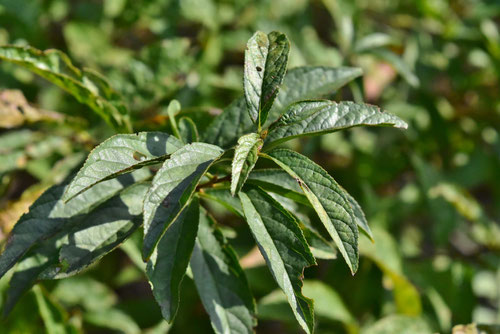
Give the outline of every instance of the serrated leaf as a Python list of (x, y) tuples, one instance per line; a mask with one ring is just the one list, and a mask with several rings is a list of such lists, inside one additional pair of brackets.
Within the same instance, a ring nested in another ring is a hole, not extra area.
[(3, 252), (0, 256), (0, 278), (34, 245), (55, 235), (66, 228), (70, 224), (76, 220), (81, 220), (83, 216), (87, 214), (100, 204), (104, 202), (131, 184), (147, 179), (152, 174), (147, 170), (138, 170), (131, 174), (122, 176), (101, 183), (72, 201), (68, 203), (64, 203), (61, 199), (67, 184), (58, 185), (50, 188), (41, 195), (33, 204), (30, 208), (28, 213), (22, 216), (11, 232), (5, 248)]
[(169, 322), (173, 320), (178, 310), (180, 299), (180, 287), (189, 263), (195, 242), (197, 233), (200, 214), (200, 207), (198, 198), (194, 197), (190, 204), (180, 214), (167, 230), (159, 242), (147, 264), (146, 274), (152, 288), (153, 294), (161, 309), (163, 317)]
[(105, 79), (95, 72), (84, 70), (82, 71), (74, 67), (67, 55), (57, 50), (53, 50), (41, 51), (28, 46), (23, 47), (15, 46), (2, 46), (0, 49), (0, 59), (17, 64), (37, 74), (66, 91), (73, 96), (80, 102), (85, 104), (104, 119), (107, 123), (120, 132), (130, 132), (132, 131), (127, 108), (118, 93), (113, 90)]
[(250, 187), (244, 192), (239, 193), (246, 219), (259, 248), (274, 278), (285, 294), (298, 322), (307, 333), (312, 333), (314, 325), (313, 304), (311, 300), (302, 295), (302, 281), (304, 268), (316, 264), (315, 260), (302, 233), (298, 223), (292, 215), (287, 211), (275, 200), (261, 189), (256, 187)]
[(171, 155), (170, 159), (166, 161), (154, 177), (151, 188), (146, 197), (144, 204), (144, 224), (143, 259), (147, 260), (152, 253), (158, 242), (168, 227), (177, 217), (187, 204), (194, 192), (201, 178), (205, 173), (214, 161), (218, 159), (223, 153), (222, 149), (213, 145), (202, 143), (192, 143), (181, 148)]
[(71, 182), (63, 196), (63, 200), (68, 201), (100, 182), (113, 178), (121, 174), (129, 172), (147, 165), (159, 163), (165, 160), (174, 152), (183, 146), (182, 142), (176, 138), (166, 133), (158, 132), (141, 132), (136, 134), (119, 134), (109, 138), (92, 150), (84, 164), (75, 177)]
[[(268, 117), (270, 121), (276, 120), (285, 110), (291, 103), (307, 99), (318, 98), (330, 93), (334, 93), (338, 89), (344, 85), (362, 74), (362, 70), (358, 68), (341, 67), (337, 68), (319, 67), (298, 67), (288, 71), (282, 84), (279, 92)], [(215, 118), (204, 133), (203, 140), (205, 142), (217, 145), (224, 148), (228, 148), (234, 145), (241, 136), (247, 133), (256, 131), (257, 127), (247, 115), (245, 98), (241, 97), (224, 109), (223, 113)]]
[(23, 294), (40, 279), (64, 278), (78, 273), (114, 249), (133, 233), (140, 225), (142, 221), (142, 201), (149, 187), (149, 183), (136, 183), (100, 205), (89, 213), (82, 217), (75, 217), (65, 222), (65, 230), (46, 240), (39, 241), (23, 258), (16, 267), (7, 292), (7, 299), (3, 310), (4, 316), (8, 313)]
[(179, 134), (184, 143), (190, 143), (199, 141), (199, 136), (198, 131), (196, 125), (191, 118), (185, 117), (181, 117), (178, 122), (178, 128)]
[(347, 199), (353, 210), (354, 216), (354, 218), (358, 226), (373, 243), (375, 241), (374, 240), (372, 232), (369, 226), (364, 213), (361, 207), (357, 201), (343, 188), (341, 187), (342, 190), (344, 190), (344, 194)]
[(408, 125), (398, 117), (386, 112), (382, 112), (378, 107), (370, 105), (351, 102), (337, 102), (325, 100), (317, 100), (315, 101), (303, 101), (292, 104), (282, 116), (282, 117), (270, 126), (266, 142), (267, 146), (273, 146), (293, 138), (308, 136), (319, 135), (357, 126), (391, 126), (405, 129)]
[(290, 45), (286, 35), (278, 32), (272, 32), (268, 34), (258, 31), (248, 41), (245, 53), (244, 78), (244, 86), (245, 96), (249, 114), (252, 121), (258, 125), (259, 129), (265, 122), (269, 112), (277, 95), (285, 74), (288, 60)]
[(321, 167), (306, 157), (296, 152), (285, 149), (277, 149), (261, 156), (271, 159), (299, 182), (302, 189), (317, 213), (320, 219), (342, 254), (353, 274), (357, 271), (358, 263), (358, 230), (352, 209), (343, 191), (334, 179)]
[(253, 333), (253, 328), (256, 324), (255, 313), (255, 304), (244, 273), (238, 261), (236, 254), (232, 248), (226, 241), (222, 234), (215, 226), (215, 222), (203, 210), (200, 215), (200, 221), (198, 233), (190, 264), (197, 289), (205, 309), (209, 314), (212, 326), (215, 332), (220, 334), (231, 333)]
[(240, 191), (250, 173), (254, 167), (257, 161), (259, 152), (263, 144), (263, 142), (258, 133), (251, 133), (239, 138), (237, 147), (236, 147), (232, 164), (231, 187), (231, 192), (233, 196)]

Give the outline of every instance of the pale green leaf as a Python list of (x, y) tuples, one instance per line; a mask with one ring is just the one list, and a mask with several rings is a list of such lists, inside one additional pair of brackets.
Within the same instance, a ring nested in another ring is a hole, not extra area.
[(318, 215), (320, 219), (342, 254), (353, 274), (357, 271), (358, 263), (358, 230), (357, 225), (354, 219), (354, 214), (344, 192), (334, 179), (321, 167), (309, 159), (296, 152), (285, 149), (277, 149), (261, 156), (271, 159), (299, 182), (300, 186), (306, 195)]
[(361, 331), (361, 334), (429, 334), (433, 332), (422, 318), (399, 315), (391, 315), (377, 321), (377, 322)]
[(274, 278), (285, 294), (298, 322), (307, 333), (312, 333), (314, 325), (313, 306), (312, 301), (302, 295), (302, 281), (304, 269), (316, 263), (296, 219), (275, 200), (261, 189), (251, 186), (248, 190), (239, 193), (246, 219), (259, 248), (268, 265)]
[(394, 289), (394, 296), (396, 307), (399, 313), (411, 316), (417, 316), (423, 311), (419, 294), (415, 286), (408, 280), (404, 274), (402, 266), (402, 261), (396, 241), (392, 237), (389, 233), (381, 229), (374, 229), (373, 234), (376, 242), (372, 243), (365, 239), (361, 239), (360, 244), (360, 253), (373, 261), (382, 271), (385, 275), (391, 279)]
[[(292, 103), (302, 100), (315, 98), (319, 98), (327, 94), (333, 93), (344, 85), (362, 74), (362, 70), (358, 68), (341, 67), (337, 68), (319, 67), (300, 67), (289, 70), (286, 75), (277, 97), (270, 112), (269, 121), (275, 121), (285, 110)], [(203, 140), (208, 143), (214, 144), (224, 148), (228, 148), (236, 144), (238, 138), (247, 133), (256, 131), (257, 127), (252, 122), (246, 110), (246, 103), (244, 97), (238, 99), (224, 109), (223, 113), (215, 118), (204, 133)]]
[(154, 177), (152, 186), (146, 197), (144, 204), (144, 224), (143, 259), (147, 260), (153, 251), (156, 245), (168, 227), (177, 217), (187, 204), (194, 192), (201, 178), (205, 173), (214, 161), (218, 159), (223, 153), (222, 149), (213, 145), (202, 143), (192, 143), (181, 148), (171, 155), (170, 159), (166, 161)]
[(316, 100), (314, 101), (303, 101), (292, 104), (280, 118), (270, 126), (268, 135), (266, 139), (266, 144), (273, 146), (293, 138), (306, 136), (319, 135), (357, 126), (391, 126), (399, 128), (407, 128), (407, 124), (396, 116), (382, 111), (376, 106), (351, 102), (337, 102), (325, 100)]
[(142, 132), (135, 134), (122, 134), (116, 135), (106, 140), (91, 151), (85, 163), (71, 182), (63, 196), (63, 200), (68, 201), (78, 195), (100, 182), (113, 178), (121, 174), (129, 172), (147, 165), (159, 163), (165, 160), (174, 152), (183, 146), (182, 142), (176, 138), (168, 134), (160, 132)]
[(259, 152), (263, 144), (263, 142), (258, 133), (250, 133), (240, 138), (236, 147), (232, 164), (231, 188), (231, 192), (233, 196), (240, 191), (250, 173), (254, 167), (257, 161)]
[(190, 263), (195, 284), (205, 309), (209, 314), (212, 326), (215, 332), (220, 334), (231, 333), (253, 333), (253, 328), (256, 324), (255, 311), (255, 304), (244, 273), (239, 264), (236, 254), (232, 248), (226, 241), (221, 232), (215, 227), (215, 223), (205, 212), (201, 212), (198, 234)]
[(142, 200), (149, 187), (149, 183), (136, 183), (100, 205), (88, 214), (63, 221), (65, 229), (49, 239), (39, 241), (36, 246), (31, 249), (16, 267), (7, 292), (7, 299), (2, 313), (7, 314), (22, 295), (40, 279), (49, 279), (66, 277), (76, 274), (114, 249), (133, 233), (140, 225), (142, 221)]
[(198, 198), (194, 197), (190, 204), (181, 213), (168, 229), (160, 240), (147, 265), (146, 273), (149, 281), (152, 288), (153, 294), (161, 309), (163, 317), (169, 322), (173, 320), (178, 310), (180, 299), (180, 287), (189, 263), (195, 242), (200, 214), (200, 207)]
[(253, 122), (258, 124), (259, 129), (265, 122), (269, 112), (277, 95), (285, 74), (288, 61), (288, 56), (290, 49), (290, 45), (286, 35), (278, 32), (272, 32), (268, 34), (258, 31), (252, 37), (248, 42), (245, 53), (244, 80), (244, 86), (245, 96), (249, 114)]
[(85, 104), (104, 119), (108, 123), (118, 131), (123, 132), (130, 132), (132, 131), (127, 108), (118, 93), (113, 90), (105, 79), (94, 71), (82, 71), (76, 68), (65, 54), (57, 50), (53, 50), (41, 51), (31, 47), (8, 46), (4, 46), (0, 48), (0, 59), (17, 64), (37, 74), (56, 85), (75, 97), (78, 101)]
[(134, 172), (129, 175), (124, 175), (114, 179), (102, 182), (69, 203), (65, 203), (60, 199), (66, 188), (66, 184), (51, 187), (46, 191), (33, 203), (28, 213), (23, 215), (13, 229), (3, 252), (0, 256), (0, 277), (4, 275), (30, 248), (41, 241), (49, 238), (55, 235), (77, 221), (81, 221), (83, 217), (99, 205), (118, 193), (126, 187), (136, 182), (144, 180), (150, 177), (150, 171), (142, 169)]

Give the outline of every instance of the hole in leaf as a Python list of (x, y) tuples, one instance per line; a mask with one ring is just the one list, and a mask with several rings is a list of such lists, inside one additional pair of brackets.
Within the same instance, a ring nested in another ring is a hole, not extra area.
[(263, 71), (262, 70), (262, 68), (258, 66), (257, 65), (256, 70), (259, 72)]

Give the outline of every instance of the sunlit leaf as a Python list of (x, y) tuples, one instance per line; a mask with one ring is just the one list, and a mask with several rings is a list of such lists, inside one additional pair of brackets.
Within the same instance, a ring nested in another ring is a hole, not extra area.
[(258, 158), (258, 154), (263, 144), (263, 142), (258, 133), (250, 133), (250, 134), (243, 136), (238, 140), (238, 144), (235, 150), (232, 166), (231, 183), (231, 192), (233, 196), (239, 192), (244, 184), (249, 174), (252, 170), (256, 163)]
[(337, 183), (327, 172), (318, 165), (309, 159), (293, 151), (285, 149), (277, 149), (261, 155), (272, 160), (299, 182), (300, 186), (318, 215), (321, 221), (336, 244), (353, 274), (357, 271), (358, 263), (358, 228), (354, 218), (354, 214), (342, 188)]
[(85, 163), (70, 184), (64, 194), (63, 199), (68, 201), (100, 182), (113, 178), (120, 175), (148, 165), (159, 163), (165, 160), (174, 152), (183, 146), (182, 142), (176, 138), (168, 134), (159, 132), (141, 132), (137, 134), (122, 134), (116, 135), (106, 140), (91, 151)]
[(325, 100), (317, 100), (315, 101), (306, 101), (298, 102), (290, 106), (278, 121), (272, 124), (269, 129), (269, 133), (266, 139), (266, 144), (273, 146), (293, 138), (306, 136), (319, 135), (357, 126), (391, 126), (399, 128), (407, 128), (407, 124), (396, 116), (382, 111), (375, 106), (350, 102), (337, 102)]
[(288, 60), (288, 56), (290, 45), (286, 35), (278, 32), (272, 32), (268, 34), (258, 31), (252, 37), (248, 42), (245, 53), (244, 80), (244, 84), (245, 96), (249, 114), (252, 121), (258, 125), (259, 129), (265, 122), (269, 112), (277, 95), (285, 74)]
[(215, 160), (219, 158), (224, 151), (220, 148), (213, 145), (202, 143), (192, 143), (181, 148), (171, 155), (170, 159), (166, 161), (154, 177), (151, 188), (146, 197), (144, 204), (144, 226), (143, 259), (147, 261), (163, 234), (170, 225), (177, 217), (186, 205), (193, 194), (198, 183), (203, 175)]
[[(254, 187), (239, 193), (246, 219), (259, 248), (274, 278), (285, 294), (298, 322), (307, 333), (311, 333), (314, 327), (313, 306), (312, 301), (302, 295), (302, 281), (304, 268), (315, 264), (314, 258), (308, 247), (307, 243), (296, 219), (289, 213), (275, 200), (261, 189)], [(295, 250), (290, 253), (290, 249)]]

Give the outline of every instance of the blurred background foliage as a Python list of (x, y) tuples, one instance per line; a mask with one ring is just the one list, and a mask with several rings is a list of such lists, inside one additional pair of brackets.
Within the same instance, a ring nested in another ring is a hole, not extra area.
[[(408, 131), (360, 128), (314, 138), (293, 141), (289, 144), (326, 168), (361, 204), (374, 231), (375, 244), (362, 236), (360, 269), (353, 278), (342, 260), (324, 261), (306, 271), (304, 294), (316, 300), (317, 333), (450, 333), (454, 327), (454, 333), (473, 333), (482, 329), (495, 332), (493, 327), (466, 325), (470, 323), (500, 324), (500, 85), (500, 3), (495, 0), (231, 0), (0, 0), (0, 44), (31, 45), (40, 49), (56, 48), (67, 52), (76, 65), (101, 71), (124, 96), (131, 110), (135, 130), (170, 130), (166, 107), (172, 99), (180, 100), (183, 112), (195, 120), (200, 131), (208, 125), (209, 119), (242, 93), (243, 59), (245, 43), (255, 30), (286, 32), (291, 42), (290, 67), (313, 65), (362, 67), (365, 76), (329, 97), (336, 100), (365, 101), (382, 107), (408, 121)], [(0, 243), (4, 242), (10, 228), (43, 190), (65, 178), (82, 161), (91, 148), (113, 132), (88, 109), (61, 90), (17, 66), (0, 61)], [(172, 326), (163, 321), (144, 276), (134, 243), (141, 239), (140, 234), (79, 277), (42, 283), (26, 295), (0, 327), (0, 333), (184, 333), (211, 333), (210, 324), (190, 279), (184, 279), (180, 314)], [(251, 259), (253, 242), (246, 226), (235, 216), (213, 206), (244, 263), (259, 309), (258, 333), (301, 333), (290, 310), (266, 268)], [(0, 281), (0, 291), (6, 290), (7, 276)], [(304, 217), (315, 220), (314, 214), (304, 210)]]

